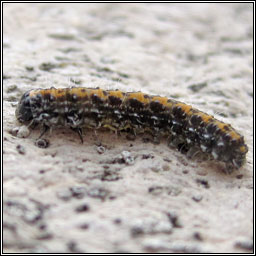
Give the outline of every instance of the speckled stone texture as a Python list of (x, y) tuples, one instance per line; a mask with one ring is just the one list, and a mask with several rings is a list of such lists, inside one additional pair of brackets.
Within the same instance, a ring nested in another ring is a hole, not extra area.
[[(253, 4), (184, 4), (49, 4), (24, 4), (10, 3), (3, 6), (4, 21), (3, 112), (3, 204), (4, 208), (3, 225), (3, 238), (4, 252), (43, 253), (85, 252), (89, 253), (102, 252), (136, 252), (231, 253), (252, 252), (253, 246), (253, 60)], [(41, 148), (35, 142), (40, 133), (40, 129), (35, 129), (27, 136), (28, 130), (17, 123), (14, 112), (19, 98), (27, 90), (35, 88), (47, 88), (53, 86), (57, 88), (72, 86), (99, 87), (106, 89), (119, 89), (125, 91), (137, 91), (171, 97), (183, 101), (228, 123), (244, 135), (249, 148), (246, 165), (229, 175), (224, 173), (222, 166), (214, 162), (201, 162), (188, 159), (178, 151), (168, 148), (164, 141), (156, 145), (139, 136), (134, 140), (106, 131), (85, 131), (84, 144), (80, 143), (79, 136), (66, 129), (55, 129), (44, 137), (50, 142), (47, 148)]]

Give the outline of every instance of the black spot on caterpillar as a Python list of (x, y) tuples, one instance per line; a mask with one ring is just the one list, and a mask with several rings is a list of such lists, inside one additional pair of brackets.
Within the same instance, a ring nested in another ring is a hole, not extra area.
[(90, 88), (78, 87), (72, 88), (54, 89), (56, 88), (30, 90), (22, 96), (16, 110), (16, 117), (22, 123), (30, 121), (30, 125), (36, 125), (41, 124), (45, 128), (43, 134), (50, 127), (56, 127), (61, 126), (70, 128), (78, 133), (83, 143), (82, 128), (87, 127), (95, 129), (102, 127), (108, 128), (115, 131), (129, 131), (135, 134), (146, 132), (151, 133), (154, 137), (167, 136), (170, 145), (175, 147), (190, 156), (199, 151), (211, 158), (225, 163), (228, 168), (239, 168), (245, 163), (246, 155), (248, 149), (243, 137), (230, 125), (220, 121), (211, 116), (184, 103), (165, 97), (148, 95), (140, 92), (122, 92), (118, 90), (104, 90), (97, 88)]

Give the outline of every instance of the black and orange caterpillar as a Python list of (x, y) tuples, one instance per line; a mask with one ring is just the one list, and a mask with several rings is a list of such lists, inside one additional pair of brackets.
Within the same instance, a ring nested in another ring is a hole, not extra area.
[(144, 132), (148, 132), (157, 137), (163, 135), (168, 137), (169, 144), (190, 155), (200, 152), (207, 154), (210, 159), (214, 159), (226, 163), (228, 168), (239, 168), (245, 163), (246, 155), (248, 149), (243, 137), (230, 125), (220, 121), (211, 116), (184, 103), (165, 97), (153, 96), (139, 92), (123, 92), (119, 90), (105, 90), (98, 88), (73, 87), (69, 88), (55, 89), (57, 88), (31, 90), (25, 93), (21, 98), (16, 110), (16, 117), (21, 123), (29, 121), (34, 125), (42, 124), (46, 131), (49, 127), (58, 126), (70, 127), (78, 133), (83, 143), (82, 128), (87, 127), (95, 129), (102, 127), (108, 128), (115, 131), (129, 131), (135, 134)]

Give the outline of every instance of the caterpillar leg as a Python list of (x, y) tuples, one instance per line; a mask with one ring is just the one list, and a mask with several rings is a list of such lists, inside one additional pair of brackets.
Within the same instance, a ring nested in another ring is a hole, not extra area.
[(173, 148), (175, 148), (182, 153), (185, 154), (188, 152), (189, 148), (188, 144), (184, 140), (183, 138), (179, 137), (170, 136), (167, 140), (168, 142), (168, 147)]
[(199, 147), (193, 146), (195, 147), (190, 147), (187, 153), (187, 157), (190, 159), (194, 159), (199, 155), (200, 155), (201, 152)]
[(41, 137), (42, 139), (42, 137), (50, 128), (50, 127), (44, 124), (43, 125), (43, 126), (41, 130), (41, 133), (37, 140), (39, 140)]
[(227, 162), (226, 164), (225, 162), (225, 166), (224, 171), (226, 174), (230, 174), (239, 168), (234, 167), (234, 165), (231, 165), (233, 164)]
[(36, 121), (34, 120), (32, 120), (28, 125), (27, 127), (32, 129), (33, 130), (40, 124)]
[(81, 128), (72, 128), (71, 126), (71, 130), (78, 134), (82, 144), (83, 144), (82, 130)]

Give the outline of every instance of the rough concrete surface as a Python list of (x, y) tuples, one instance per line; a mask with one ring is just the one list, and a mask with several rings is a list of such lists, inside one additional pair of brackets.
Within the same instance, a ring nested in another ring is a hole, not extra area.
[[(222, 4), (170, 4), (50, 4), (10, 3), (3, 6), (4, 21), (3, 114), (3, 201), (4, 252), (128, 252), (210, 252), (227, 253), (252, 252), (253, 248), (253, 44), (253, 4)], [(157, 145), (148, 143), (139, 136), (133, 141), (108, 131), (86, 131), (83, 145), (75, 133), (66, 129), (56, 129), (45, 137), (51, 142), (47, 148), (40, 148), (34, 144), (41, 131), (35, 128), (26, 138), (26, 130), (15, 120), (15, 108), (20, 97), (26, 91), (33, 88), (47, 88), (53, 86), (57, 88), (72, 86), (111, 88), (127, 91), (137, 91), (176, 98), (229, 123), (244, 135), (249, 150), (245, 166), (229, 175), (223, 172), (223, 165), (213, 162), (201, 162), (188, 159), (175, 149), (170, 149), (164, 141)]]

